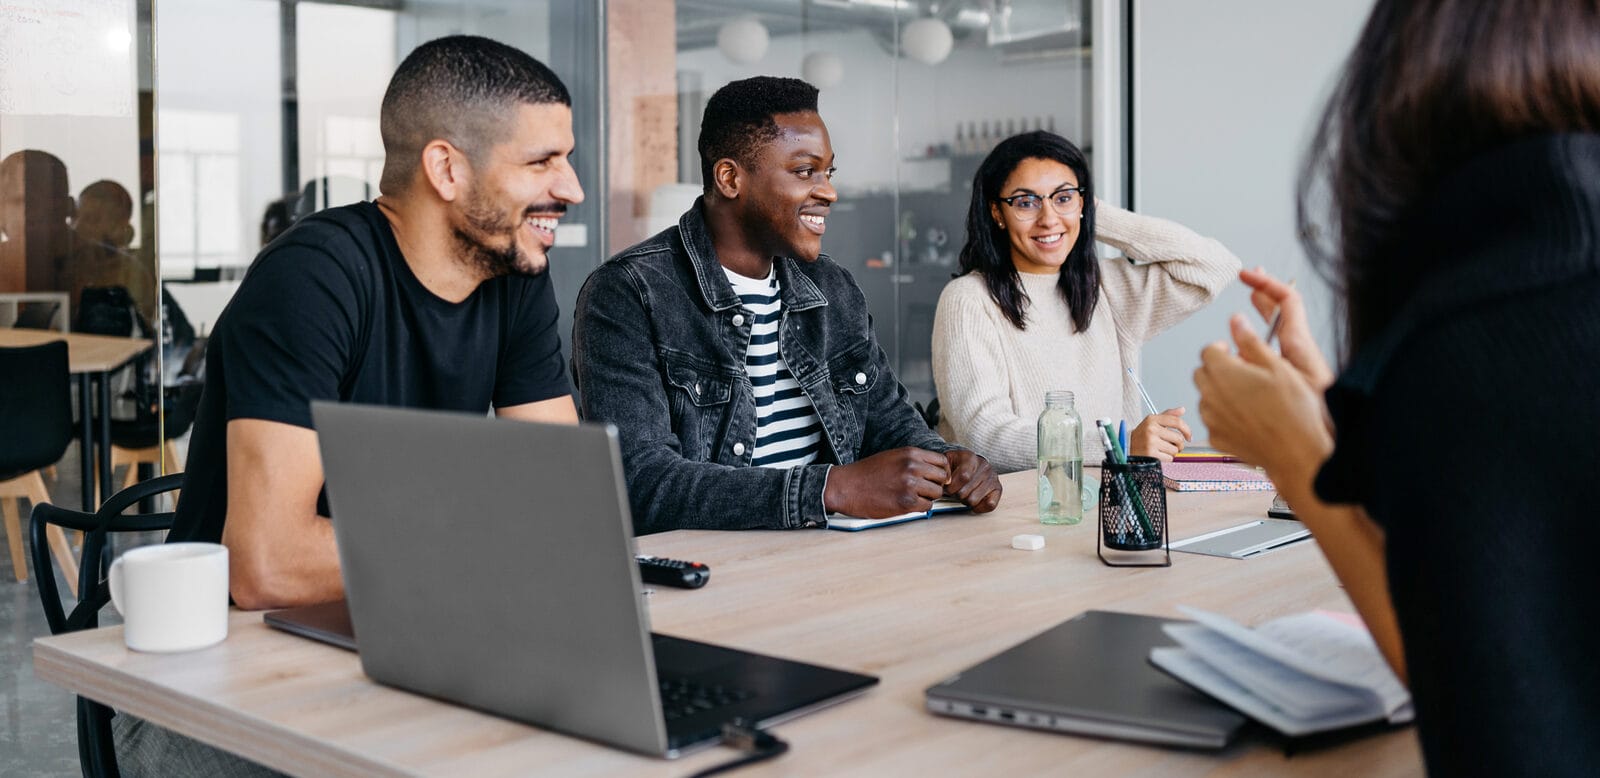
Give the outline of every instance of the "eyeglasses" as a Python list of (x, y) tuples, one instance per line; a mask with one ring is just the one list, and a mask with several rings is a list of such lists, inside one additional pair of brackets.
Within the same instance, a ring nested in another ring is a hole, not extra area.
[[(1012, 208), (1020, 221), (1033, 221), (1040, 215), (1045, 198), (1030, 193), (997, 199)], [(1065, 187), (1050, 194), (1048, 198), (1054, 211), (1061, 216), (1070, 216), (1079, 212), (1082, 206), (1082, 197), (1083, 189), (1079, 187)]]

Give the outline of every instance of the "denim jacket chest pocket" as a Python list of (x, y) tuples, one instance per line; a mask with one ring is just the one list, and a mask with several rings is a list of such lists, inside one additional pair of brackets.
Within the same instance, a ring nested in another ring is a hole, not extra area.
[(837, 423), (831, 425), (832, 443), (842, 465), (853, 461), (869, 419), (871, 393), (880, 380), (880, 367), (872, 358), (870, 344), (863, 343), (828, 361), (829, 382), (837, 415)]
[(698, 357), (669, 349), (663, 349), (660, 356), (669, 388), (669, 405), (672, 429), (683, 447), (682, 456), (691, 461), (715, 461), (711, 453), (722, 428), (728, 420), (734, 380), (727, 370), (715, 366)]

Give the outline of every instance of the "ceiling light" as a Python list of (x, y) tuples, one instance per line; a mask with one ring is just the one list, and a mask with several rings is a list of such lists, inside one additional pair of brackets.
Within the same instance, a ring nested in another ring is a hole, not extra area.
[(935, 65), (945, 60), (952, 51), (954, 41), (952, 31), (943, 20), (935, 18), (919, 18), (905, 25), (901, 33), (901, 47), (906, 55), (919, 62), (929, 65)]
[(802, 78), (819, 89), (835, 86), (842, 81), (844, 74), (844, 64), (840, 57), (830, 52), (819, 51), (808, 54), (802, 62)]
[(769, 34), (766, 26), (754, 17), (746, 17), (729, 21), (722, 25), (718, 32), (717, 43), (719, 50), (731, 61), (737, 64), (750, 64), (760, 60), (766, 53), (769, 42)]

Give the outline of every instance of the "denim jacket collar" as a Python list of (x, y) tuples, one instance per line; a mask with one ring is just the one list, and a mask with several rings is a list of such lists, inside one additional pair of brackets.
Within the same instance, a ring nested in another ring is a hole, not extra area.
[[(696, 276), (700, 292), (707, 305), (714, 311), (721, 311), (737, 307), (740, 303), (716, 256), (704, 212), (704, 196), (696, 199), (694, 206), (680, 217), (679, 229), (683, 244)], [(778, 277), (783, 306), (791, 312), (825, 306), (829, 303), (814, 282), (798, 269), (798, 260), (787, 257), (777, 257), (774, 263)]]

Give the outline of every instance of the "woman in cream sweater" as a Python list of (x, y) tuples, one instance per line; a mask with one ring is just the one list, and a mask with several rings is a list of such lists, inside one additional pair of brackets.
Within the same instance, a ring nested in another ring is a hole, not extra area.
[[(1135, 214), (1094, 200), (1089, 168), (1082, 152), (1064, 138), (1047, 131), (1009, 137), (988, 154), (975, 176), (959, 275), (942, 291), (933, 325), (932, 368), (941, 407), (940, 434), (985, 456), (998, 470), (1011, 471), (1036, 467), (1036, 424), (1047, 390), (1072, 390), (1087, 434), (1096, 418), (1142, 419), (1130, 433), (1130, 453), (1170, 460), (1191, 436), (1180, 407), (1145, 417), (1136, 386), (1126, 368), (1138, 369), (1142, 344), (1210, 302), (1238, 271), (1241, 263), (1226, 247), (1173, 222)], [(1123, 252), (1127, 258), (1099, 262), (1093, 247), (1097, 239)], [(1100, 462), (1100, 438), (1085, 435), (1084, 462)]]

